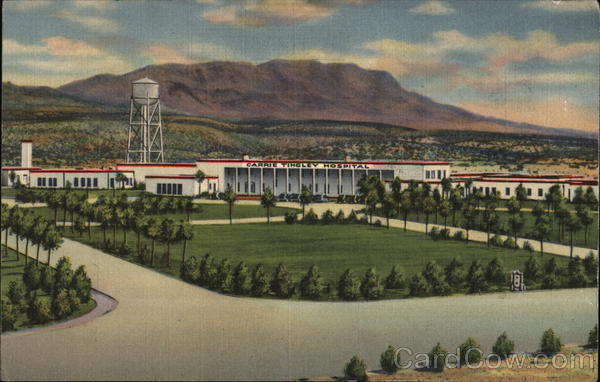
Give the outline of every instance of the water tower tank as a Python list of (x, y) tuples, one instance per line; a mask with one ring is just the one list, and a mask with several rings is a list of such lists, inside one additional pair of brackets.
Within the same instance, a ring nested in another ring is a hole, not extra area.
[(149, 101), (150, 104), (153, 104), (157, 102), (159, 98), (159, 87), (158, 83), (148, 78), (143, 78), (132, 82), (132, 98), (136, 103), (141, 104), (145, 104)]

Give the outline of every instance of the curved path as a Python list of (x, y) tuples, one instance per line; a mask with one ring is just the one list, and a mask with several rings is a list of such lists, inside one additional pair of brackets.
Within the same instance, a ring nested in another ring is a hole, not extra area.
[(517, 351), (536, 349), (542, 330), (552, 326), (566, 343), (583, 343), (596, 320), (597, 289), (584, 289), (521, 293), (344, 303), (287, 301), (230, 297), (211, 292), (125, 261), (73, 241), (65, 240), (64, 245), (51, 257), (54, 264), (60, 256), (70, 256), (74, 266), (86, 264), (95, 287), (120, 301), (116, 310), (84, 324), (63, 329), (2, 336), (1, 347), (1, 380), (277, 380), (322, 375), (339, 375), (344, 364), (353, 354), (360, 354), (372, 370), (378, 368), (378, 357), (388, 344), (411, 347), (416, 351), (427, 351), (439, 340), (449, 349), (473, 335), (488, 351), (498, 335), (505, 330), (515, 339)]

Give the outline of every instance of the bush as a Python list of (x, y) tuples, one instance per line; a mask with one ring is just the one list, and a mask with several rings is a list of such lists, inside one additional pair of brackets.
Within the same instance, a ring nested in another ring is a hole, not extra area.
[(281, 298), (290, 298), (294, 294), (295, 290), (294, 284), (292, 279), (284, 264), (279, 264), (276, 268), (271, 281), (271, 289), (275, 294), (277, 296)]
[(411, 279), (409, 285), (409, 294), (412, 296), (426, 296), (430, 294), (430, 287), (426, 279), (420, 274), (415, 274)]
[(52, 318), (50, 307), (49, 303), (46, 300), (36, 297), (32, 299), (27, 311), (27, 315), (31, 323), (38, 324), (42, 324), (47, 322), (51, 320)]
[(55, 296), (52, 300), (51, 307), (52, 314), (58, 319), (63, 318), (67, 316), (72, 313), (72, 309), (71, 304), (69, 298), (68, 291), (62, 288)]
[(292, 211), (285, 213), (284, 218), (286, 223), (291, 225), (297, 222), (297, 213), (296, 213)]
[(386, 278), (385, 283), (385, 289), (400, 289), (404, 288), (405, 284), (404, 275), (402, 271), (398, 266), (394, 265)]
[(448, 240), (450, 237), (450, 230), (446, 228), (442, 228), (439, 232), (438, 239), (444, 240)]
[(378, 227), (382, 227), (382, 223), (378, 218), (373, 224), (373, 226)]
[(208, 253), (203, 256), (198, 267), (199, 271), (197, 281), (200, 286), (209, 287), (214, 284), (214, 280), (216, 277), (216, 268), (214, 264), (214, 260), (212, 256)]
[(506, 248), (513, 249), (517, 249), (519, 248), (515, 241), (512, 237), (508, 237), (504, 240), (503, 245)]
[(362, 294), (365, 299), (370, 300), (380, 299), (383, 294), (383, 287), (379, 276), (375, 268), (370, 268), (365, 274), (360, 286), (360, 290)]
[(71, 285), (73, 274), (71, 267), (71, 262), (69, 258), (62, 256), (58, 261), (55, 269), (54, 276), (54, 290), (59, 291), (63, 289), (68, 289)]
[(483, 353), (479, 344), (470, 336), (464, 343), (460, 345), (460, 365), (473, 365), (478, 363), (481, 361)]
[(344, 203), (345, 199), (344, 195), (338, 195), (336, 199), (336, 203), (340, 204), (343, 203)]
[(446, 359), (448, 352), (445, 348), (441, 346), (439, 341), (436, 346), (428, 353), (428, 365), (429, 369), (437, 371), (443, 371), (446, 363)]
[(12, 281), (10, 282), (9, 283), (9, 288), (8, 286), (7, 296), (10, 302), (14, 307), (15, 309), (19, 309), (20, 308), (24, 298), (23, 291), (21, 287), (15, 282), (17, 281)]
[(302, 220), (302, 223), (306, 224), (310, 224), (310, 225), (318, 223), (319, 220), (317, 215), (316, 214), (313, 210), (314, 209), (310, 209), (306, 214)]
[(475, 259), (470, 267), (466, 278), (468, 286), (469, 293), (479, 293), (488, 289), (488, 285), (485, 279), (485, 276), (481, 265), (479, 261)]
[(341, 210), (339, 210), (335, 217), (335, 222), (338, 224), (344, 224), (347, 222), (346, 219), (344, 212)]
[(3, 299), (0, 306), (1, 312), (1, 326), (2, 332), (9, 330), (13, 330), (16, 322), (16, 310), (14, 306), (10, 302)]
[(90, 300), (91, 296), (91, 279), (87, 275), (84, 264), (78, 267), (73, 275), (70, 288), (77, 292), (77, 296), (81, 302), (86, 303)]
[(359, 298), (360, 294), (360, 283), (354, 274), (350, 269), (347, 269), (342, 275), (339, 280), (338, 285), (338, 297), (343, 300), (355, 300)]
[(223, 259), (217, 267), (216, 272), (215, 289), (219, 289), (223, 292), (228, 293), (232, 291), (233, 278), (231, 270), (231, 265), (227, 259)]
[(115, 253), (117, 256), (121, 257), (125, 257), (129, 256), (132, 252), (131, 248), (125, 244), (121, 244), (120, 246), (116, 248)]
[(486, 268), (485, 273), (485, 278), (488, 284), (493, 285), (500, 286), (504, 286), (507, 281), (507, 274), (503, 266), (502, 262), (497, 258), (495, 258), (489, 262)]
[(269, 283), (268, 277), (264, 271), (262, 264), (257, 264), (254, 269), (252, 273), (251, 290), (252, 295), (256, 297), (261, 297), (269, 293)]
[(352, 210), (350, 214), (348, 216), (346, 220), (349, 224), (355, 224), (359, 222), (358, 216), (354, 210)]
[(498, 247), (502, 247), (504, 245), (504, 241), (502, 239), (500, 235), (494, 235), (494, 236), (490, 238), (490, 245)]
[(541, 274), (541, 267), (536, 257), (532, 256), (530, 256), (530, 258), (526, 261), (525, 265), (524, 276), (526, 281), (530, 280), (534, 282), (538, 280)]
[(530, 251), (528, 252), (533, 253), (534, 251), (534, 249), (532, 245), (529, 241), (525, 241), (522, 248), (525, 250)]
[(321, 223), (325, 224), (329, 224), (334, 222), (335, 220), (335, 218), (332, 211), (328, 209), (322, 214), (321, 219)]
[(503, 332), (498, 338), (493, 346), (492, 352), (497, 355), (501, 358), (504, 359), (514, 352), (514, 342), (508, 338), (506, 332)]
[(398, 365), (399, 361), (398, 356), (394, 347), (389, 345), (387, 349), (381, 354), (380, 359), (380, 364), (383, 370), (389, 373), (396, 373), (399, 369)]
[(51, 293), (54, 287), (54, 281), (53, 272), (52, 268), (48, 267), (43, 267), (41, 268), (40, 279), (40, 285), (43, 291), (47, 293)]
[(238, 264), (234, 270), (233, 275), (233, 282), (232, 286), (233, 288), (233, 292), (240, 295), (247, 295), (250, 291), (250, 278), (248, 270), (246, 265), (243, 261)]
[(439, 239), (439, 235), (440, 231), (437, 227), (432, 227), (429, 232), (429, 236), (430, 235), (432, 239), (437, 241)]
[(452, 236), (453, 240), (460, 241), (466, 241), (466, 235), (464, 231), (460, 230), (458, 231), (456, 231)]
[(181, 279), (187, 282), (194, 283), (198, 282), (199, 270), (199, 266), (195, 256), (191, 256), (184, 261), (181, 265), (180, 271), (180, 275)]
[(139, 253), (137, 257), (138, 262), (143, 265), (147, 265), (150, 263), (151, 257), (151, 252), (147, 245), (147, 244), (144, 243), (141, 247)]
[(25, 267), (23, 272), (22, 279), (27, 291), (35, 290), (41, 287), (41, 276), (40, 269), (33, 261), (29, 261)]
[(320, 299), (322, 295), (324, 289), (324, 285), (321, 279), (319, 272), (318, 267), (313, 264), (309, 269), (306, 274), (302, 279), (300, 283), (300, 294), (302, 298), (313, 299)]
[(598, 341), (597, 324), (596, 324), (589, 333), (588, 338), (588, 345), (593, 348), (596, 349), (598, 348)]
[(356, 355), (351, 358), (351, 360), (344, 366), (344, 374), (347, 379), (353, 379), (359, 381), (367, 381), (368, 379), (366, 372), (367, 368), (366, 363), (359, 357)]
[(461, 287), (465, 280), (465, 273), (463, 269), (463, 264), (458, 257), (454, 257), (451, 261), (444, 269), (445, 276), (446, 280), (451, 287), (457, 289)]
[(544, 332), (540, 344), (540, 352), (546, 355), (552, 355), (558, 353), (562, 347), (562, 343), (559, 337), (555, 333), (553, 329), (550, 328)]

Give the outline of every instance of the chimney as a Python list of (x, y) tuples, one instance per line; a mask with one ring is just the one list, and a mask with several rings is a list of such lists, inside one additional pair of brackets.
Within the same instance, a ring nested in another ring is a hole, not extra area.
[(32, 141), (30, 140), (22, 140), (21, 143), (21, 167), (29, 168), (32, 167)]
[(351, 161), (352, 159), (350, 155), (345, 155), (345, 159), (343, 159), (347, 162)]
[(249, 153), (243, 153), (242, 158), (243, 161), (249, 161), (250, 159)]

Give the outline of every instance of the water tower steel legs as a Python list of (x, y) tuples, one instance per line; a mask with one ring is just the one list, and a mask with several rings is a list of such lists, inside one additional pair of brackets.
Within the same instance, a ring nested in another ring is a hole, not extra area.
[(160, 105), (160, 101), (155, 101), (152, 105), (148, 97), (145, 104), (135, 102), (131, 99), (128, 137), (127, 162), (149, 163), (150, 162), (164, 162), (162, 127)]

